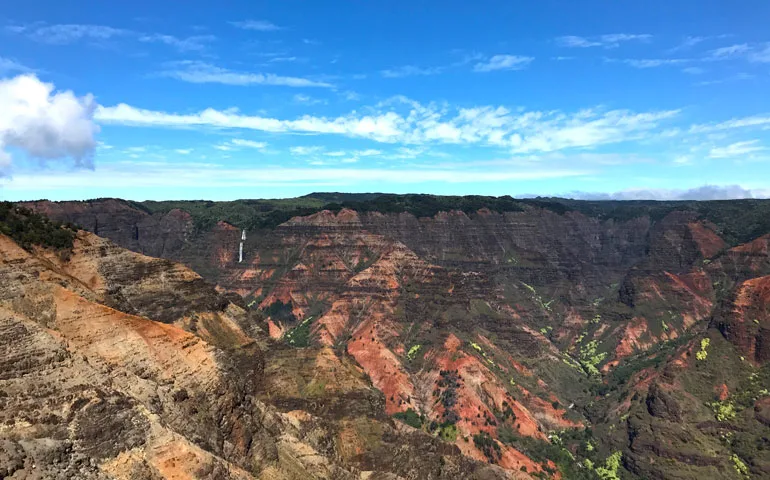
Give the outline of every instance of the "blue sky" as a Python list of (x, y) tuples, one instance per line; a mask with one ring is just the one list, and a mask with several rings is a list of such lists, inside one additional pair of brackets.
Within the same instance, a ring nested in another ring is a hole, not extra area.
[(770, 35), (766, 26), (770, 3), (763, 1), (656, 1), (402, 2), (326, 1), (226, 2), (227, 8), (212, 2), (78, 2), (78, 9), (61, 1), (6, 2), (0, 13), (0, 191), (3, 199), (78, 199), (111, 196), (135, 199), (226, 199), (294, 196), (317, 191), (515, 195), (566, 195), (591, 198), (716, 198), (770, 195), (770, 141)]

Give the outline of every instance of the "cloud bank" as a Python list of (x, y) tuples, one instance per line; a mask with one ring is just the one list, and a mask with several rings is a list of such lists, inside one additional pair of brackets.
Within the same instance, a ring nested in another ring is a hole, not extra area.
[(630, 189), (612, 193), (601, 193), (576, 191), (563, 195), (567, 198), (586, 200), (655, 200), (659, 201), (670, 200), (719, 200), (765, 198), (770, 198), (770, 190), (766, 189), (751, 190), (737, 185), (728, 185), (724, 186), (714, 185), (706, 185), (690, 189)]

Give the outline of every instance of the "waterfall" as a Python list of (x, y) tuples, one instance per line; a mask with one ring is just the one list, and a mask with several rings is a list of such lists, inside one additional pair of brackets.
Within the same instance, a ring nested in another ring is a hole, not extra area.
[(244, 242), (246, 239), (246, 233), (245, 228), (242, 232), (241, 243), (240, 241), (239, 252), (239, 263), (242, 263), (243, 259), (243, 248)]

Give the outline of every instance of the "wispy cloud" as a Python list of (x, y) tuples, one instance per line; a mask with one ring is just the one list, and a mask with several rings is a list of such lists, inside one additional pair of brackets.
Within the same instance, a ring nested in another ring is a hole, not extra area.
[(716, 159), (738, 157), (745, 157), (757, 152), (766, 150), (766, 148), (760, 144), (760, 140), (752, 140), (748, 141), (736, 142), (723, 147), (715, 147), (710, 150), (709, 157)]
[(31, 24), (9, 26), (5, 27), (5, 31), (14, 34), (23, 35), (37, 42), (55, 45), (67, 45), (82, 41), (105, 41), (120, 38), (133, 40), (146, 43), (161, 43), (174, 48), (182, 52), (203, 51), (209, 43), (217, 39), (212, 35), (201, 35), (182, 37), (159, 33), (147, 33), (133, 30), (102, 25), (84, 24), (64, 24), (48, 25), (42, 22)]
[(213, 148), (223, 151), (230, 151), (239, 150), (244, 148), (253, 149), (264, 149), (269, 145), (265, 142), (260, 142), (249, 140), (236, 138), (219, 144), (214, 145)]
[(705, 133), (732, 130), (735, 129), (742, 129), (758, 127), (765, 127), (770, 126), (770, 116), (755, 115), (753, 116), (738, 118), (734, 118), (720, 123), (698, 124), (691, 126), (689, 130), (690, 133)]
[(737, 81), (742, 81), (754, 79), (754, 75), (743, 72), (741, 72), (727, 77), (717, 79), (707, 80), (696, 83), (695, 85), (700, 86), (705, 86), (736, 82)]
[(499, 70), (518, 70), (526, 68), (534, 59), (534, 57), (499, 54), (493, 56), (484, 62), (477, 63), (474, 67), (474, 72), (489, 72)]
[(300, 104), (309, 105), (313, 105), (326, 104), (329, 102), (324, 99), (315, 98), (308, 95), (302, 94), (297, 94), (293, 96), (293, 101)]
[(33, 70), (28, 67), (12, 59), (0, 57), (0, 74), (15, 73), (23, 73), (30, 72)]
[(722, 47), (709, 51), (706, 60), (724, 60), (743, 56), (751, 50), (748, 44), (738, 44)]
[(749, 60), (753, 62), (760, 63), (770, 63), (770, 43), (766, 43), (764, 46), (757, 49), (748, 55)]
[(685, 51), (692, 50), (695, 46), (718, 39), (723, 39), (731, 36), (723, 33), (722, 35), (700, 36), (688, 36), (683, 39), (678, 45), (667, 50), (667, 53), (671, 54), (680, 52)]
[(205, 50), (210, 42), (216, 40), (216, 37), (212, 35), (203, 35), (180, 38), (171, 35), (159, 34), (148, 34), (139, 36), (139, 41), (149, 43), (162, 43), (172, 47), (182, 52), (201, 51)]
[(198, 61), (183, 61), (171, 63), (169, 69), (161, 71), (158, 75), (192, 83), (216, 83), (237, 86), (269, 85), (276, 86), (301, 87), (317, 87), (330, 88), (334, 86), (330, 83), (303, 78), (260, 73), (242, 72), (235, 71)]
[(307, 60), (306, 59), (294, 56), (277, 56), (272, 58), (267, 62), (274, 63), (290, 63)]
[(706, 72), (706, 70), (700, 67), (687, 67), (682, 69), (682, 72), (692, 75), (700, 75)]
[(244, 129), (280, 133), (297, 133), (344, 136), (388, 143), (417, 144), (468, 144), (506, 148), (515, 153), (544, 152), (575, 148), (588, 148), (646, 138), (656, 133), (662, 123), (670, 120), (678, 114), (678, 110), (658, 111), (639, 113), (626, 110), (611, 110), (591, 109), (570, 113), (556, 111), (540, 112), (512, 111), (504, 107), (487, 106), (471, 108), (449, 109), (443, 106), (425, 105), (406, 99), (398, 98), (391, 101), (387, 109), (377, 109), (366, 115), (354, 111), (346, 115), (331, 118), (306, 115), (292, 120), (243, 115), (237, 112), (208, 109), (192, 114), (180, 114), (141, 109), (124, 104), (111, 107), (99, 107), (96, 116), (100, 122), (128, 125), (166, 127), (203, 127), (233, 129)]
[(744, 44), (736, 44), (719, 48), (709, 51), (707, 56), (703, 59), (706, 61), (720, 61), (742, 59), (754, 63), (770, 63), (770, 42), (766, 43), (754, 44), (742, 43)]
[(622, 63), (638, 69), (646, 69), (667, 66), (677, 66), (693, 61), (689, 59), (663, 59), (659, 58), (653, 59), (616, 59), (608, 58), (604, 60), (610, 63)]
[(34, 40), (42, 43), (57, 44), (67, 44), (82, 40), (107, 40), (115, 37), (131, 35), (133, 33), (129, 30), (100, 25), (78, 24), (69, 24), (47, 25), (39, 23), (29, 25), (17, 26), (11, 31), (15, 33), (23, 34)]
[(230, 22), (230, 24), (238, 28), (246, 30), (267, 32), (272, 31), (282, 30), (283, 28), (269, 21), (263, 20), (246, 20), (242, 21), (238, 21)]
[(688, 50), (697, 45), (707, 40), (709, 37), (699, 36), (688, 36), (678, 45), (668, 50), (669, 53), (675, 53), (684, 50)]
[(645, 42), (652, 40), (652, 35), (648, 34), (639, 34), (617, 33), (615, 34), (608, 34), (597, 36), (586, 37), (570, 35), (556, 38), (556, 43), (560, 46), (570, 48), (589, 48), (593, 47), (614, 48), (618, 47), (621, 43), (634, 41)]
[(233, 139), (230, 143), (235, 146), (240, 147), (250, 148), (257, 149), (261, 149), (266, 148), (268, 144), (265, 142), (259, 142), (250, 140), (242, 139)]
[(388, 78), (400, 78), (412, 76), (426, 76), (440, 74), (445, 70), (445, 67), (420, 67), (411, 65), (402, 66), (383, 70), (380, 72), (383, 77)]

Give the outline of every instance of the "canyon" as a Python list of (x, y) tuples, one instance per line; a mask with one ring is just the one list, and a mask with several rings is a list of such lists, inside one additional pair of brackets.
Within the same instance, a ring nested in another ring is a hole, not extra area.
[(761, 478), (770, 475), (770, 224), (770, 202), (579, 202), (570, 200), (319, 194), (291, 201), (187, 202), (130, 202), (111, 198), (82, 202), (27, 202), (16, 207), (36, 212), (77, 230), (70, 249), (18, 244), (9, 234), (0, 238), (3, 283), (0, 294), (3, 327), (1, 397), (3, 407), (0, 468), (14, 478), (144, 478)]

